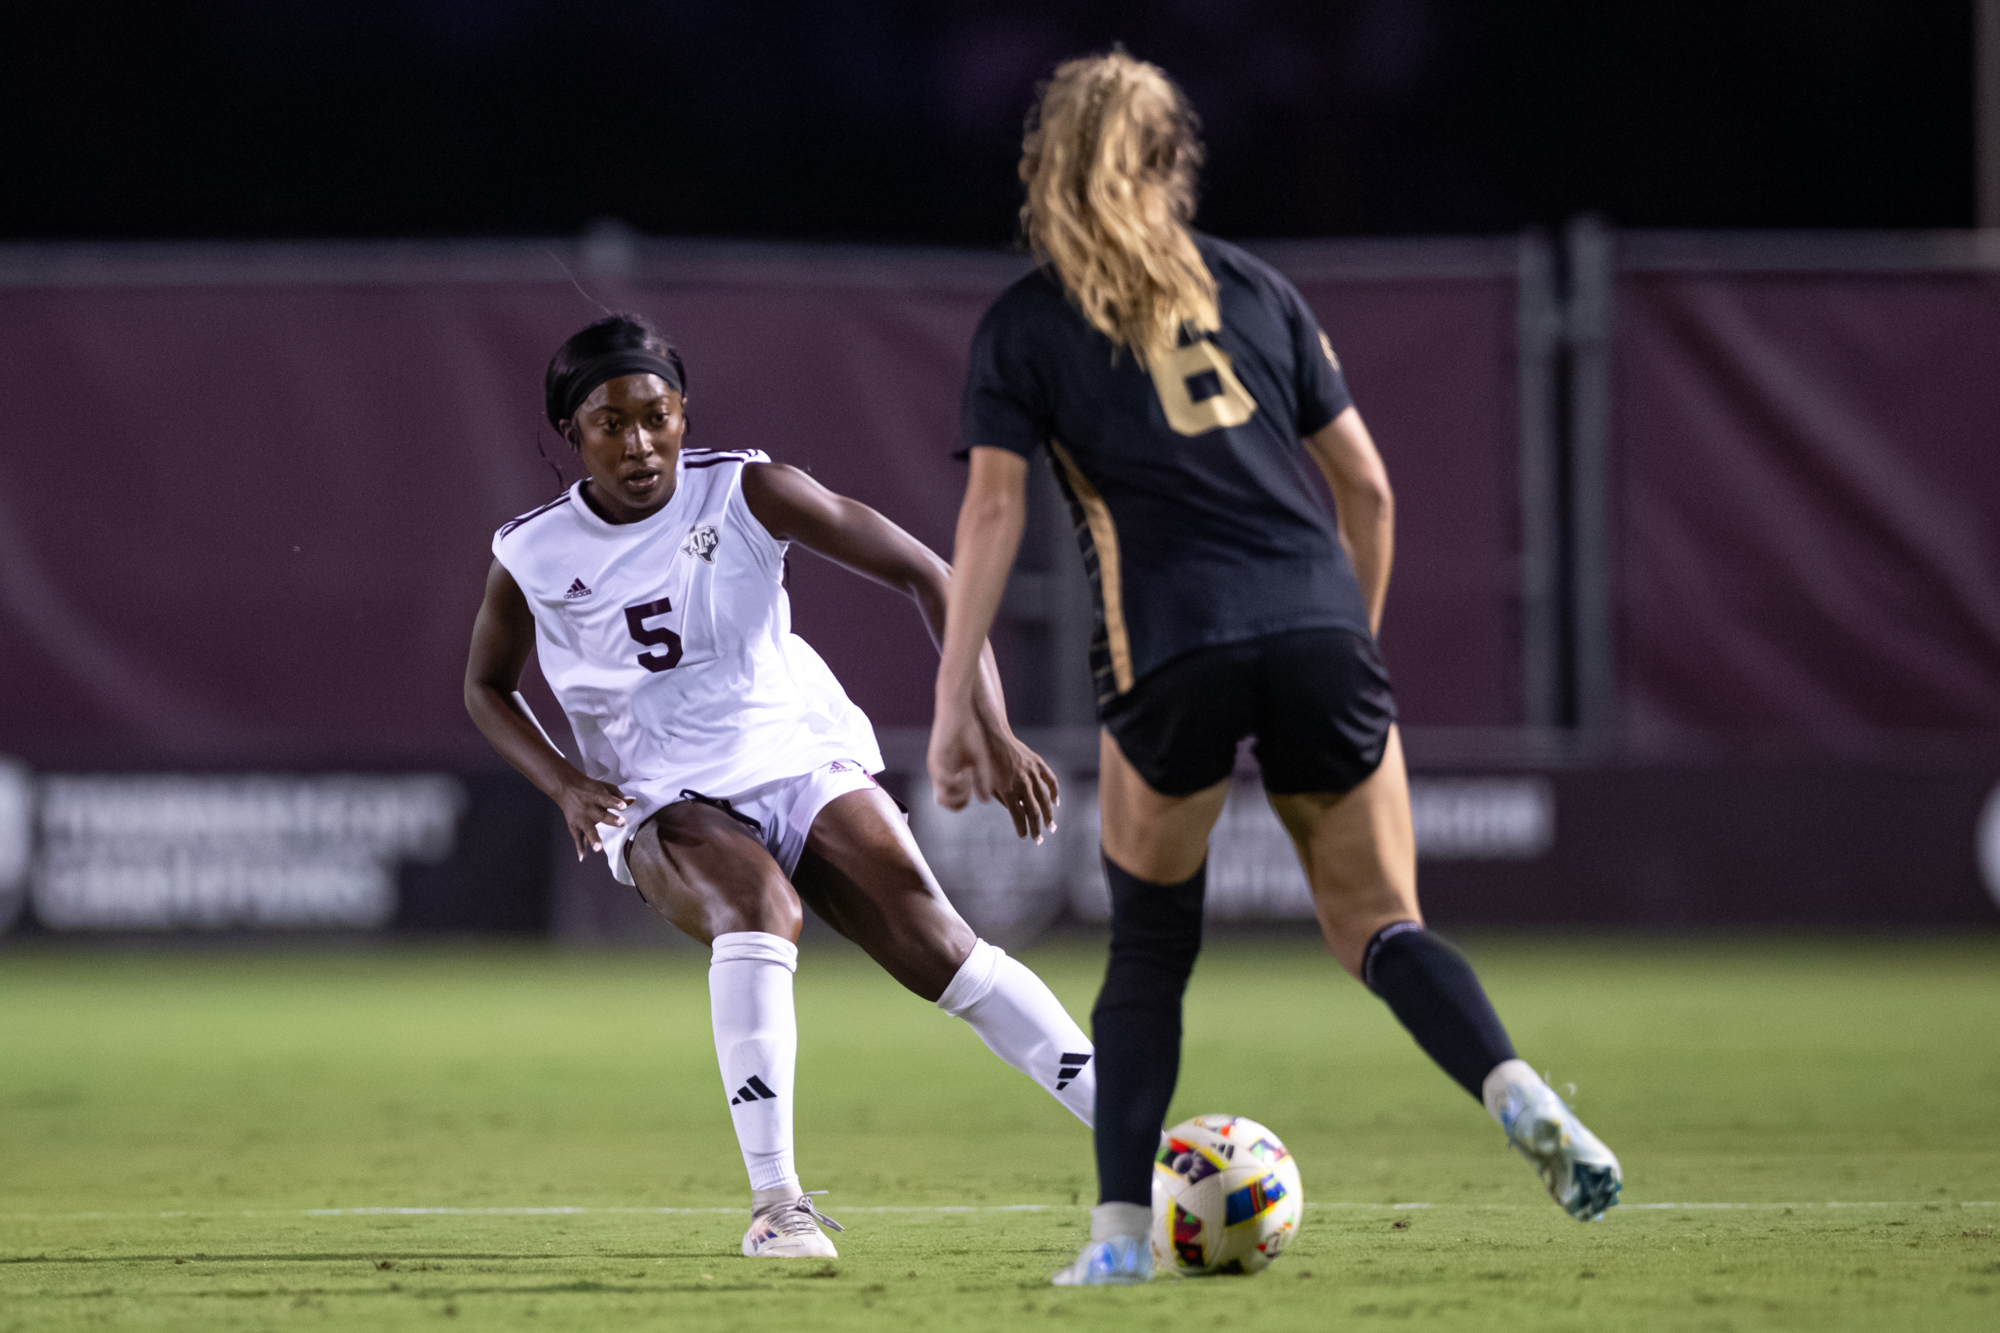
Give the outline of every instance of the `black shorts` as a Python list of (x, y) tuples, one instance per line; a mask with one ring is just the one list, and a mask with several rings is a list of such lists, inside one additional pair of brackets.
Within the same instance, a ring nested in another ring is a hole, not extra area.
[(1346, 792), (1368, 778), (1381, 763), (1396, 712), (1389, 680), (1372, 637), (1342, 628), (1290, 632), (1185, 653), (1146, 675), (1102, 712), (1102, 720), (1128, 761), (1151, 788), (1166, 795), (1185, 796), (1214, 785), (1232, 772), (1238, 741), (1252, 735), (1266, 790), (1278, 794)]

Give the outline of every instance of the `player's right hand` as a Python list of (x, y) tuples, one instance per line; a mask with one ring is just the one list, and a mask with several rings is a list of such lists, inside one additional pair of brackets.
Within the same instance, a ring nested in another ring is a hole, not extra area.
[(1053, 771), (1040, 755), (1011, 735), (991, 738), (989, 751), (994, 767), (993, 796), (1007, 811), (1014, 824), (1017, 836), (1040, 844), (1046, 834), (1054, 831), (1059, 798), (1059, 784)]
[(927, 768), (935, 799), (944, 808), (959, 812), (972, 800), (1000, 802), (1015, 826), (1017, 836), (1040, 843), (1054, 828), (1060, 788), (1053, 771), (1039, 755), (1015, 738), (1004, 723), (981, 717), (974, 709), (939, 709), (927, 754)]
[(964, 809), (971, 800), (988, 801), (994, 798), (995, 764), (988, 747), (990, 738), (969, 707), (940, 707), (935, 718), (927, 754), (927, 769), (935, 800), (944, 808), (955, 811)]
[(592, 851), (602, 851), (602, 845), (597, 832), (597, 825), (606, 824), (621, 827), (626, 823), (621, 812), (632, 803), (613, 785), (578, 775), (562, 787), (554, 799), (562, 810), (580, 862)]

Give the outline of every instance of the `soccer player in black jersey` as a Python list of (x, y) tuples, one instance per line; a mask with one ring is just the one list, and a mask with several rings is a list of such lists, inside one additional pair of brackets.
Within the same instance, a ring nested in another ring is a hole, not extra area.
[[(1421, 922), (1406, 776), (1389, 682), (1375, 644), (1391, 565), (1394, 508), (1384, 465), (1349, 396), (1335, 352), (1293, 285), (1243, 250), (1189, 230), (1200, 150), (1196, 120), (1178, 88), (1157, 68), (1117, 52), (1060, 66), (1030, 116), (1019, 172), (1028, 192), (1022, 222), (1042, 265), (999, 297), (976, 331), (961, 411), (971, 475), (959, 522), (928, 769), (941, 802), (952, 809), (993, 795), (995, 766), (971, 710), (979, 649), (997, 609), (1022, 531), (1028, 460), (1044, 450), (1072, 509), (1097, 605), (1091, 661), (1097, 685), (1104, 867), (1113, 901), (1111, 959), (1093, 1017), (1098, 1064), (1096, 1145), (1100, 1192), (1089, 1243), (1058, 1285), (1134, 1282), (1148, 1278), (1152, 1161), (1178, 1073), (1182, 996), (1200, 945), (1208, 835), (1223, 806), (1238, 740), (1253, 735), (1269, 800), (1296, 845), (1328, 946), (1343, 966), (1384, 1000), (1429, 1055), (1492, 1114), (1568, 1213), (1589, 1221), (1617, 1201), (1619, 1163), (1516, 1053), (1467, 961)], [(1307, 484), (1309, 460), (1328, 481), (1338, 510), (1331, 521)]]

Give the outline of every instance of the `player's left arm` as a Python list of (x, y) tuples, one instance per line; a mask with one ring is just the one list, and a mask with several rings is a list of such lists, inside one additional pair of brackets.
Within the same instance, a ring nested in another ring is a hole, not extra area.
[[(928, 547), (869, 506), (829, 490), (803, 471), (784, 464), (752, 463), (743, 468), (743, 494), (752, 514), (777, 538), (797, 542), (860, 576), (913, 598), (936, 646), (943, 646), (951, 567)], [(996, 662), (989, 643), (982, 646), (974, 708), (1007, 762), (995, 795), (1005, 804), (1020, 836), (1038, 839), (1054, 825), (1059, 794), (1056, 778), (1045, 762), (1012, 735)]]
[(1334, 496), (1340, 537), (1350, 556), (1368, 609), (1371, 632), (1378, 633), (1392, 564), (1394, 540), (1394, 498), (1383, 460), (1357, 410), (1350, 405), (1325, 426), (1305, 439), (1305, 446), (1324, 476)]

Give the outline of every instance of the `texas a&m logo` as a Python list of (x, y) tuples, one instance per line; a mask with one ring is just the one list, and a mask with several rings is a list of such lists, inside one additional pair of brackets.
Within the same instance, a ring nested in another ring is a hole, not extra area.
[(719, 534), (713, 526), (703, 524), (694, 528), (680, 549), (684, 553), (698, 558), (711, 565), (715, 563), (714, 553), (719, 542)]

